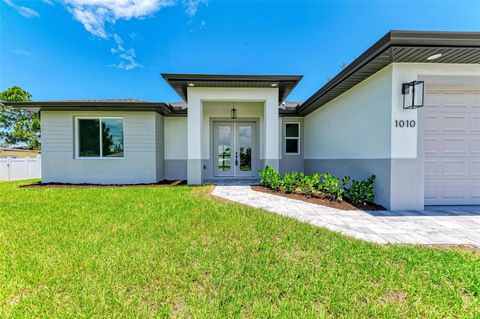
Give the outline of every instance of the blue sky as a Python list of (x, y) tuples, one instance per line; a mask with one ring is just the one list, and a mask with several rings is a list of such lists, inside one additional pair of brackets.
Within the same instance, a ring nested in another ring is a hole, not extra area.
[(180, 99), (159, 75), (163, 72), (172, 73), (282, 74), (302, 74), (304, 78), (288, 100), (305, 100), (340, 70), (343, 63), (349, 63), (389, 30), (480, 31), (480, 1), (384, 1), (378, 2), (356, 1), (224, 1), (182, 0), (38, 0), (34, 1), (0, 0), (0, 91), (17, 84), (32, 93), (35, 100), (106, 98), (139, 98), (155, 101), (176, 101)]

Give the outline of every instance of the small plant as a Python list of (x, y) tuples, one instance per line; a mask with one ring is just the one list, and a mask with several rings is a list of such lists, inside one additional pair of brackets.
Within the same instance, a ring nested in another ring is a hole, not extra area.
[(291, 173), (285, 173), (284, 177), (283, 177), (281, 185), (281, 189), (286, 193), (290, 193), (294, 192), (297, 187), (298, 181), (298, 174), (297, 172), (293, 172)]
[(281, 185), (282, 179), (278, 171), (269, 166), (265, 166), (267, 167), (263, 170), (260, 170), (259, 173), (261, 180), (262, 185), (272, 190), (277, 191), (279, 190)]
[(352, 180), (351, 186), (345, 189), (345, 196), (347, 200), (354, 204), (361, 204), (365, 205), (369, 202), (373, 202), (375, 198), (374, 189), (373, 191), (373, 186), (376, 176), (372, 175), (365, 181)]
[(303, 173), (300, 174), (299, 182), (299, 186), (302, 192), (305, 196), (310, 197), (312, 194), (314, 189), (318, 184), (320, 180), (320, 174), (317, 173), (310, 176)]
[(341, 179), (337, 178), (332, 175), (328, 173), (324, 173), (322, 176), (322, 181), (318, 185), (318, 190), (324, 193), (325, 197), (331, 200), (342, 201), (344, 192), (344, 186), (349, 182), (350, 178), (349, 176), (346, 176)]

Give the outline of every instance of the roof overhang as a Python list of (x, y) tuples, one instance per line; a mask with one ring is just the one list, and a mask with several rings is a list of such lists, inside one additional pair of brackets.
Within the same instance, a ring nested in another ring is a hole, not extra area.
[(303, 77), (298, 75), (224, 75), (202, 74), (161, 74), (162, 76), (167, 82), (178, 94), (183, 100), (187, 102), (187, 91), (189, 87), (209, 87), (232, 88), (278, 88), (278, 93), (279, 103), (282, 103)]
[[(408, 31), (390, 31), (319, 90), (301, 105), (297, 111), (300, 115), (305, 116), (322, 106), (393, 62), (416, 63), (445, 63), (480, 64), (480, 32), (430, 32)], [(443, 54), (440, 58), (430, 61), (426, 59), (435, 54)]]
[(43, 102), (4, 102), (5, 105), (16, 107), (27, 110), (36, 112), (43, 111), (83, 111), (87, 110), (102, 111), (154, 111), (160, 114), (168, 116), (181, 116), (187, 113), (183, 110), (176, 110), (167, 104), (160, 102), (131, 102), (109, 101), (111, 102), (103, 101), (45, 101)]

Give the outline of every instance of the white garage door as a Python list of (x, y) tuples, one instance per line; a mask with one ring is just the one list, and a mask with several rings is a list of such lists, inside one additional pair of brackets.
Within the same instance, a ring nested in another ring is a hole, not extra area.
[(432, 90), (426, 95), (425, 108), (425, 205), (480, 205), (480, 91), (442, 90)]

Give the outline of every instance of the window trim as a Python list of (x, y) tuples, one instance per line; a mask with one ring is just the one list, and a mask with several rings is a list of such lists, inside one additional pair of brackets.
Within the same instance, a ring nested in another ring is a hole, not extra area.
[[(283, 141), (284, 149), (284, 155), (300, 155), (301, 153), (301, 125), (300, 121), (286, 121), (283, 126), (284, 132), (284, 143)], [(286, 131), (287, 129), (287, 124), (297, 124), (298, 126), (298, 137), (287, 137)], [(297, 152), (293, 153), (294, 152), (287, 152), (287, 146), (286, 148), (287, 140), (298, 140), (298, 147)]]
[[(106, 157), (102, 156), (103, 150), (103, 140), (101, 130), (102, 127), (100, 122), (104, 119), (118, 119), (122, 120), (122, 129), (123, 131), (124, 118), (122, 117), (104, 116), (106, 117), (100, 116), (82, 116), (80, 117), (75, 117), (75, 131), (74, 129), (75, 135), (75, 154), (74, 158), (78, 160), (121, 160), (125, 159), (125, 145), (123, 151), (124, 153), (122, 157)], [(83, 157), (79, 155), (80, 150), (79, 139), (80, 134), (79, 133), (79, 121), (85, 119), (95, 119), (100, 121), (99, 129), (100, 131), (100, 157)], [(123, 136), (124, 138), (124, 133)]]

